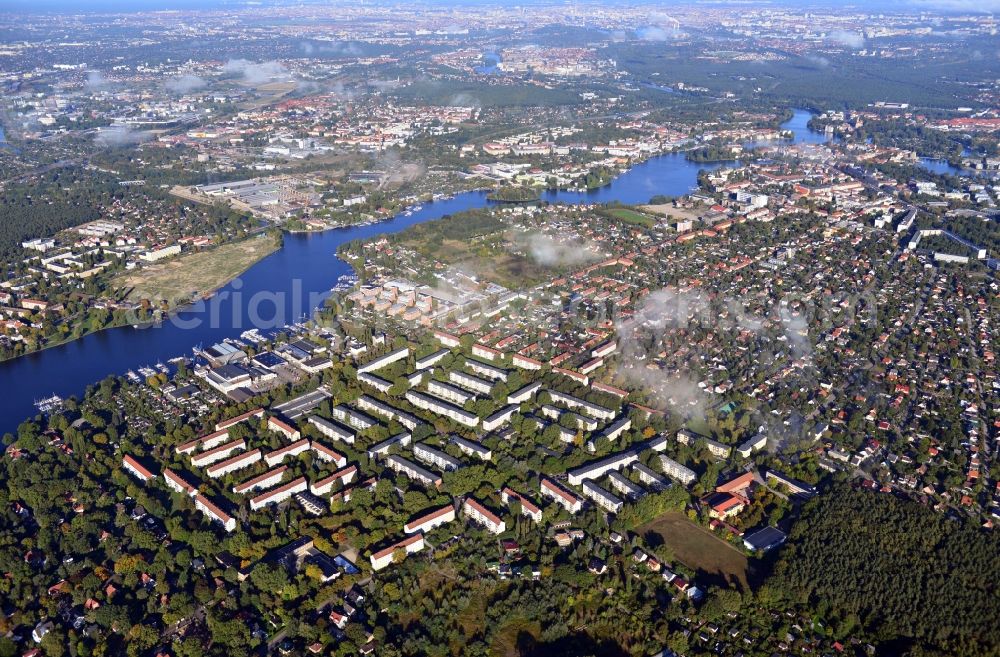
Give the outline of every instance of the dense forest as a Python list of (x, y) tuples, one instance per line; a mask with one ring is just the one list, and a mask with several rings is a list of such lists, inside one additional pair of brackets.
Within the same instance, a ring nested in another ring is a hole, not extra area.
[[(853, 55), (828, 53), (826, 57), (803, 57), (783, 52), (775, 53), (776, 58), (769, 61), (742, 61), (702, 57), (702, 44), (687, 42), (674, 44), (622, 42), (610, 45), (601, 50), (601, 54), (617, 61), (620, 68), (643, 80), (658, 79), (660, 84), (679, 82), (706, 88), (712, 93), (732, 92), (742, 97), (754, 96), (799, 106), (857, 107), (880, 101), (908, 100), (914, 107), (953, 108), (968, 101), (960, 96), (965, 90), (961, 83), (971, 75), (967, 68), (969, 53), (957, 45), (949, 57), (936, 59), (897, 59), (860, 58)], [(996, 66), (984, 59), (983, 66)]]
[(490, 200), (505, 202), (521, 203), (535, 201), (539, 199), (540, 195), (537, 189), (531, 187), (518, 185), (509, 185), (502, 187), (498, 187), (494, 192), (489, 195)]
[(35, 237), (52, 235), (60, 231), (99, 218), (99, 207), (111, 202), (114, 197), (123, 197), (127, 191), (108, 180), (102, 181), (79, 168), (54, 169), (46, 174), (37, 182), (8, 184), (0, 195), (0, 258), (8, 257), (19, 251), (21, 242)]
[(1000, 630), (995, 621), (1000, 615), (1000, 600), (995, 577), (1000, 568), (1000, 541), (971, 525), (947, 517), (906, 500), (844, 486), (815, 499), (805, 507), (776, 566), (773, 584), (798, 598), (798, 602), (814, 605), (821, 615), (864, 627), (868, 633), (886, 643), (892, 654), (941, 654), (977, 656), (1000, 655)]

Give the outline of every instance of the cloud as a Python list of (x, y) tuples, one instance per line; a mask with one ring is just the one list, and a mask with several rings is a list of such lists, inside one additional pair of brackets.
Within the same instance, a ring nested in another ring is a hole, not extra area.
[(303, 41), (298, 44), (300, 49), (305, 54), (309, 56), (317, 54), (332, 54), (348, 56), (360, 56), (362, 53), (359, 47), (355, 44), (335, 41), (329, 42), (317, 42)]
[(695, 319), (706, 323), (714, 321), (708, 300), (700, 295), (676, 291), (664, 288), (653, 292), (646, 297), (634, 315), (616, 324), (619, 352), (619, 373), (635, 385), (648, 391), (658, 408), (668, 408), (684, 417), (700, 417), (704, 415), (708, 396), (687, 373), (662, 369), (654, 360), (664, 348), (664, 337), (671, 330), (688, 326)]
[(328, 88), (328, 93), (340, 100), (349, 101), (353, 99), (357, 94), (352, 89), (348, 89), (343, 83), (338, 81)]
[(797, 359), (802, 358), (811, 358), (813, 347), (809, 339), (807, 321), (800, 310), (791, 310), (783, 305), (778, 312), (784, 329), (784, 336), (790, 345), (793, 357)]
[(643, 328), (662, 333), (666, 329), (687, 327), (691, 322), (714, 322), (717, 318), (711, 311), (708, 299), (704, 295), (663, 288), (649, 294), (631, 320), (635, 328)]
[[(735, 331), (748, 333), (740, 340), (749, 340), (756, 352), (758, 362), (765, 363), (788, 353), (803, 373), (810, 369), (813, 346), (810, 341), (805, 310), (800, 304), (786, 305), (782, 303), (761, 315), (756, 314), (735, 299), (723, 298), (712, 299), (707, 292), (692, 291), (688, 292), (665, 288), (650, 293), (631, 316), (616, 322), (620, 359), (619, 372), (634, 384), (649, 390), (660, 408), (670, 409), (689, 418), (704, 413), (710, 395), (687, 373), (677, 369), (666, 369), (664, 362), (657, 362), (684, 331), (703, 332)], [(801, 379), (793, 377), (786, 380), (787, 385), (800, 385)]]
[(446, 35), (460, 35), (467, 34), (469, 30), (467, 27), (459, 24), (449, 24), (437, 31)]
[(910, 0), (909, 3), (913, 6), (925, 10), (952, 12), (959, 12), (980, 13), (980, 14), (1000, 12), (1000, 0)]
[(109, 88), (113, 85), (112, 81), (105, 77), (102, 72), (96, 70), (87, 72), (84, 84), (84, 88), (91, 91), (95, 91)]
[(596, 246), (575, 236), (567, 239), (558, 239), (541, 232), (521, 232), (515, 236), (513, 240), (514, 244), (526, 251), (536, 263), (549, 267), (560, 267), (581, 265), (596, 261), (602, 257)]
[(102, 147), (111, 148), (119, 147), (137, 144), (150, 140), (153, 136), (150, 132), (135, 130), (126, 126), (111, 126), (104, 128), (100, 128), (94, 140), (95, 144)]
[(827, 37), (834, 42), (852, 49), (859, 49), (865, 46), (865, 42), (864, 37), (861, 33), (842, 30), (838, 30), (830, 33)]
[(645, 366), (641, 362), (628, 358), (624, 351), (620, 357), (618, 373), (624, 376), (632, 385), (643, 389), (649, 393), (655, 406), (660, 409), (669, 409), (681, 417), (690, 418), (704, 418), (709, 399), (707, 394), (685, 373), (662, 370), (654, 366)]
[(243, 59), (231, 59), (223, 65), (222, 70), (224, 74), (240, 76), (246, 84), (254, 86), (276, 81), (288, 81), (291, 77), (288, 70), (282, 63), (274, 60), (258, 63)]
[(648, 15), (646, 21), (647, 25), (636, 29), (636, 34), (637, 38), (647, 41), (663, 42), (675, 39), (681, 36), (680, 24), (678, 20), (671, 16), (662, 12), (653, 12)]
[(813, 55), (807, 55), (805, 59), (821, 68), (827, 68), (830, 64), (829, 60), (825, 57)]
[(312, 94), (317, 93), (323, 90), (323, 87), (317, 82), (305, 80), (296, 80), (296, 92), (302, 94)]
[(183, 94), (189, 93), (196, 90), (204, 88), (207, 84), (205, 80), (197, 75), (189, 74), (183, 74), (166, 80), (164, 87), (169, 91), (174, 93)]
[(466, 93), (458, 93), (450, 98), (448, 102), (448, 106), (453, 107), (467, 107), (476, 109), (481, 108), (481, 102), (475, 97)]
[(639, 39), (647, 41), (654, 41), (661, 42), (670, 40), (671, 36), (662, 28), (653, 26), (638, 29), (636, 34)]
[(394, 90), (401, 86), (401, 83), (397, 80), (384, 80), (374, 79), (367, 82), (368, 86), (383, 92)]

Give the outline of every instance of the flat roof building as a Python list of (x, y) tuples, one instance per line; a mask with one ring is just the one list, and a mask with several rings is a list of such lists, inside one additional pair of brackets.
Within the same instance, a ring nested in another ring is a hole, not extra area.
[(398, 455), (390, 455), (385, 459), (387, 467), (399, 473), (404, 473), (412, 479), (426, 486), (440, 487), (442, 481), (440, 476), (427, 470), (416, 464)]
[(356, 402), (357, 406), (387, 419), (391, 420), (395, 420), (411, 431), (415, 429), (421, 422), (418, 418), (406, 412), (366, 395), (362, 395)]
[(743, 540), (746, 549), (756, 551), (767, 551), (784, 543), (787, 537), (783, 532), (773, 527), (764, 527), (764, 528), (745, 536)]
[(520, 404), (531, 400), (543, 385), (539, 382), (535, 382), (526, 385), (518, 390), (513, 392), (508, 395), (506, 400), (508, 404)]
[(492, 382), (461, 371), (450, 371), (448, 374), (449, 380), (465, 388), (484, 395), (489, 395), (493, 389), (494, 383)]
[(696, 474), (690, 469), (667, 456), (661, 454), (660, 457), (661, 466), (665, 474), (686, 486), (691, 485), (697, 478)]
[(419, 460), (427, 464), (435, 466), (443, 470), (448, 471), (456, 470), (464, 465), (460, 460), (453, 457), (443, 451), (439, 450), (424, 443), (415, 443), (412, 448), (414, 456)]
[(423, 370), (432, 367), (439, 362), (450, 353), (450, 349), (445, 349), (443, 348), (423, 358), (417, 359), (415, 363), (415, 370)]
[(602, 508), (610, 512), (617, 513), (620, 511), (624, 504), (622, 500), (591, 480), (585, 480), (582, 485), (583, 494)]
[(639, 451), (633, 448), (612, 454), (600, 460), (585, 464), (568, 472), (568, 481), (571, 485), (578, 486), (588, 479), (592, 480), (599, 479), (611, 471), (621, 469), (639, 460)]
[(642, 488), (627, 478), (616, 469), (608, 473), (608, 481), (611, 487), (618, 493), (632, 500), (637, 499), (643, 496), (645, 492)]
[(480, 459), (486, 461), (492, 461), (492, 451), (480, 443), (463, 438), (459, 436), (451, 436), (449, 440), (452, 444), (456, 445), (463, 453)]
[(449, 384), (432, 379), (427, 384), (427, 391), (432, 394), (440, 398), (458, 405), (462, 406), (469, 401), (476, 399), (476, 395), (465, 390)]
[(669, 481), (651, 469), (640, 462), (632, 463), (632, 469), (640, 481), (656, 490), (667, 489), (670, 485)]
[(403, 432), (389, 438), (374, 445), (367, 450), (367, 454), (371, 460), (386, 455), (393, 446), (398, 444), (402, 447), (409, 445), (411, 441), (411, 434), (407, 432)]
[(408, 357), (410, 352), (409, 347), (404, 347), (377, 358), (364, 365), (357, 368), (358, 374), (372, 372), (404, 359)]
[(326, 437), (335, 440), (339, 440), (353, 445), (356, 439), (356, 432), (344, 426), (316, 416), (312, 416), (307, 421)]
[(493, 431), (510, 422), (514, 414), (518, 412), (520, 408), (518, 404), (511, 404), (486, 417), (482, 422), (482, 427), (484, 431)]
[(349, 426), (359, 431), (364, 431), (378, 425), (377, 421), (364, 413), (348, 407), (344, 405), (339, 405), (330, 410), (335, 420), (346, 423)]
[(466, 359), (465, 366), (469, 369), (489, 379), (496, 381), (506, 381), (508, 377), (507, 371), (502, 368), (474, 359)]
[(573, 409), (578, 409), (583, 413), (599, 420), (610, 421), (615, 417), (616, 413), (615, 411), (596, 404), (591, 403), (568, 394), (555, 390), (549, 390), (550, 397), (554, 403), (558, 403)]
[(416, 407), (431, 411), (438, 414), (449, 418), (466, 426), (474, 428), (478, 426), (479, 422), (478, 416), (454, 405), (431, 396), (411, 390), (406, 392), (405, 396), (408, 401)]
[(359, 382), (372, 387), (383, 393), (388, 393), (394, 383), (370, 373), (360, 373), (356, 376)]

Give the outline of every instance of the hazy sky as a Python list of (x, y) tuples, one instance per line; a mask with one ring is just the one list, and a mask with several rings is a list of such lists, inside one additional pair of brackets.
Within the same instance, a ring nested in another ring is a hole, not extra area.
[[(0, 0), (0, 11), (24, 11), (111, 12), (180, 9), (208, 9), (220, 7), (239, 7), (251, 5), (286, 4), (281, 0)], [(872, 0), (840, 2), (833, 0), (764, 0), (760, 4), (791, 6), (838, 6), (851, 5), (867, 11), (902, 9), (979, 12), (1000, 12), (1000, 0)], [(420, 0), (420, 4), (495, 4), (502, 0)], [(667, 0), (657, 3), (666, 8), (680, 4), (693, 4), (693, 2)], [(559, 0), (519, 0), (518, 4), (550, 4)], [(309, 4), (337, 4), (337, 0), (305, 0)], [(603, 4), (617, 4), (619, 0), (605, 0)], [(721, 4), (725, 1), (710, 0), (709, 4)], [(287, 0), (299, 5), (303, 0)], [(623, 0), (634, 5), (634, 0)], [(394, 4), (400, 0), (390, 0)], [(748, 4), (743, 0), (740, 4)]]

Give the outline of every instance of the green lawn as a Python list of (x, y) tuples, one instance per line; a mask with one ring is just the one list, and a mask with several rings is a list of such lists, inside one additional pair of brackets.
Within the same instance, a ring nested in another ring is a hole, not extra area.
[(745, 555), (709, 531), (694, 523), (683, 514), (678, 512), (669, 512), (636, 529), (640, 536), (658, 535), (681, 563), (712, 580), (737, 586), (748, 591), (748, 561)]
[(646, 214), (627, 208), (613, 208), (608, 210), (608, 214), (617, 219), (627, 224), (642, 226), (648, 228), (654, 227), (654, 219)]

